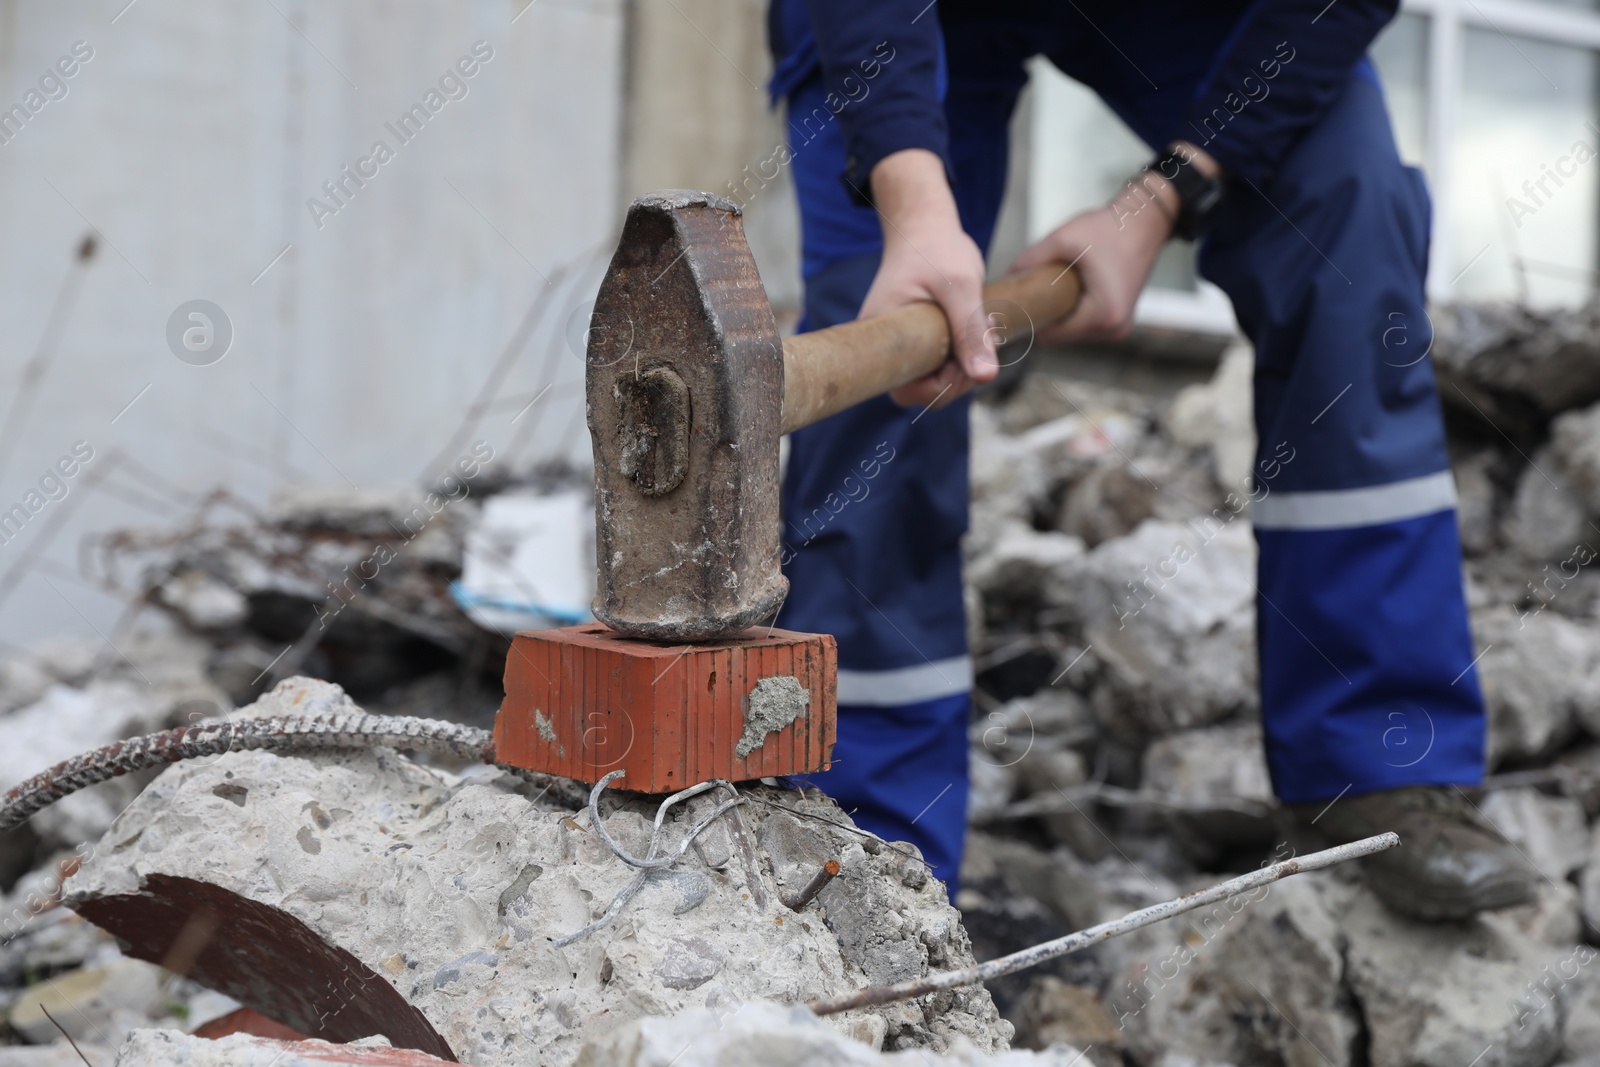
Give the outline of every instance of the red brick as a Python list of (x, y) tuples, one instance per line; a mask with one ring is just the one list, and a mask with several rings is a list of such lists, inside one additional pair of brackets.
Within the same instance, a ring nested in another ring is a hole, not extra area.
[[(640, 792), (669, 792), (712, 778), (743, 780), (827, 769), (836, 735), (836, 645), (833, 637), (757, 627), (729, 640), (691, 645), (668, 645), (625, 637), (598, 623), (557, 630), (517, 633), (506, 663), (505, 696), (495, 727), (496, 757), (507, 764), (593, 783), (614, 769), (628, 772), (617, 786)], [(811, 695), (805, 716), (766, 736), (761, 746), (742, 759), (734, 751), (744, 731), (746, 698), (761, 679), (792, 674)], [(554, 741), (541, 734), (535, 714), (542, 711)]]

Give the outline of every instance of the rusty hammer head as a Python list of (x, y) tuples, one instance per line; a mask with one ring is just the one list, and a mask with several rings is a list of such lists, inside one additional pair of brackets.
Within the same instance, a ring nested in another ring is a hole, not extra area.
[(593, 607), (596, 617), (620, 633), (664, 641), (702, 641), (722, 638), (774, 617), (788, 590), (779, 565), (778, 447), (783, 403), (784, 359), (781, 339), (742, 228), (739, 208), (723, 198), (700, 192), (666, 191), (637, 199), (628, 212), (619, 245), (597, 295), (587, 349), (587, 410), (595, 467), (598, 586)]

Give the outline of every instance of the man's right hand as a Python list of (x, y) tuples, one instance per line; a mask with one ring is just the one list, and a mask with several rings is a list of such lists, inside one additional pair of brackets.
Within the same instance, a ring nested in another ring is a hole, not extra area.
[(925, 149), (907, 149), (883, 158), (871, 171), (872, 191), (884, 233), (884, 252), (879, 268), (858, 316), (866, 319), (917, 301), (932, 301), (943, 310), (950, 325), (954, 357), (937, 371), (892, 391), (891, 397), (902, 405), (943, 406), (980, 383), (993, 380), (999, 369), (991, 330), (986, 330), (981, 306), (985, 267), (981, 250), (963, 230), (940, 157)]

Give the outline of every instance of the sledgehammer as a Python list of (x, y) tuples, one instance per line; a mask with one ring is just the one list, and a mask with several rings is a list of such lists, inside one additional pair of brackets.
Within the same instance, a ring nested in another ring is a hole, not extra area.
[[(708, 193), (668, 191), (634, 202), (595, 304), (586, 356), (587, 405), (594, 455), (598, 577), (594, 613), (605, 624), (517, 634), (506, 662), (505, 695), (494, 733), (498, 760), (510, 765), (595, 783), (620, 770), (629, 791), (670, 792), (708, 780), (737, 781), (827, 769), (836, 737), (837, 655), (834, 637), (751, 626), (772, 621), (788, 589), (779, 560), (779, 437), (935, 370), (949, 357), (951, 341), (944, 313), (930, 303), (784, 340), (780, 337), (734, 204)], [(1078, 300), (1078, 278), (1058, 265), (1011, 278), (985, 290), (985, 305), (1028, 327), (1068, 313)]]
[[(596, 301), (587, 351), (587, 401), (595, 467), (598, 581), (595, 616), (620, 634), (681, 643), (724, 638), (774, 616), (788, 590), (779, 565), (779, 437), (932, 372), (950, 356), (951, 340), (945, 314), (930, 302), (792, 338), (781, 338), (742, 229), (740, 209), (728, 200), (702, 192), (664, 191), (635, 200)], [(984, 307), (1027, 329), (1066, 315), (1081, 291), (1076, 272), (1057, 264), (1011, 277), (986, 287)]]

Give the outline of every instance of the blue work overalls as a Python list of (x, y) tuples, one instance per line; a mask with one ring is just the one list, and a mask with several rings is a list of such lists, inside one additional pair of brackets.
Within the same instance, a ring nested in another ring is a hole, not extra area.
[[(1254, 402), (1259, 462), (1272, 465), (1271, 491), (1251, 513), (1259, 549), (1257, 627), (1266, 754), (1277, 795), (1296, 804), (1412, 784), (1474, 784), (1482, 779), (1485, 722), (1462, 588), (1454, 490), (1430, 360), (1424, 298), (1430, 207), (1422, 176), (1398, 157), (1376, 72), (1364, 59), (1333, 106), (1292, 145), (1265, 188), (1232, 188), (1223, 216), (1200, 248), (1200, 272), (1226, 292), (1256, 351)], [(794, 434), (783, 493), (789, 595), (779, 625), (838, 636), (840, 724), (835, 769), (814, 779), (870, 830), (919, 845), (938, 876), (954, 886), (964, 840), (972, 664), (966, 646), (959, 545), (968, 514), (968, 401), (926, 413), (879, 398)], [(1218, 3), (1215, 16), (1163, 29), (1157, 3), (1100, 6), (1094, 33), (1055, 17), (1028, 26), (1014, 19), (946, 26), (941, 84), (949, 130), (952, 185), (966, 231), (987, 249), (1007, 176), (1008, 124), (1032, 54), (1046, 54), (1064, 72), (1089, 86), (1154, 149), (1171, 135), (1171, 119), (1224, 48), (1243, 7)], [(846, 164), (839, 122), (797, 122), (819, 112), (825, 93), (816, 65), (801, 49), (780, 59), (773, 90), (788, 101), (791, 163), (801, 207), (806, 330), (853, 319), (875, 273), (882, 242), (876, 214), (840, 180)], [(1391, 344), (1397, 322), (1413, 335), (1406, 346)], [(1158, 90), (1132, 71), (1160, 71)]]

